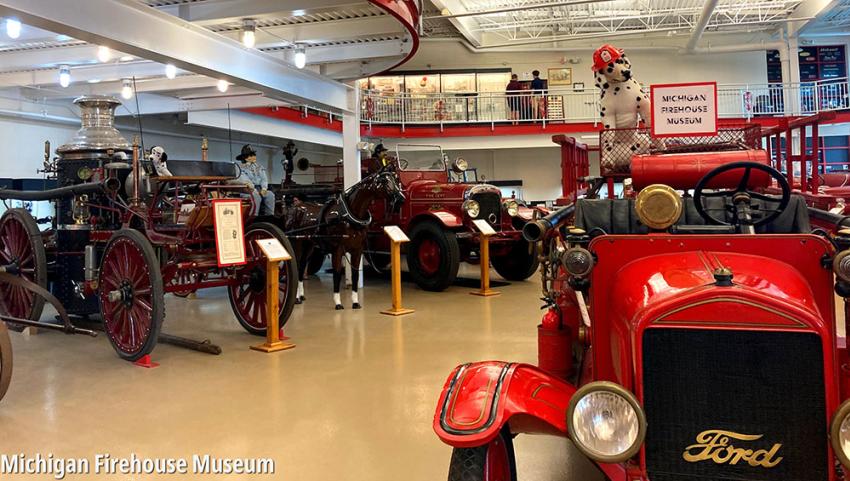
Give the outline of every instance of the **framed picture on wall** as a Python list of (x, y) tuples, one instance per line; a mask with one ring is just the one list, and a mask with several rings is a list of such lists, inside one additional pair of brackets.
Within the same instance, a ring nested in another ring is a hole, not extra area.
[(572, 84), (572, 75), (571, 68), (548, 68), (548, 84), (550, 87), (555, 86), (568, 86)]
[(585, 88), (585, 84), (582, 82), (577, 82), (572, 84), (572, 87), (575, 92), (583, 92)]

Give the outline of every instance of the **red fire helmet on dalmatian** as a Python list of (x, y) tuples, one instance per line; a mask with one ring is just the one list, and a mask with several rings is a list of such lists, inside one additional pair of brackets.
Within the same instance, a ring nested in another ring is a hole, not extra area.
[(613, 62), (622, 57), (624, 53), (624, 49), (619, 49), (609, 44), (605, 44), (598, 48), (593, 55), (593, 70), (598, 71), (604, 69), (609, 63)]

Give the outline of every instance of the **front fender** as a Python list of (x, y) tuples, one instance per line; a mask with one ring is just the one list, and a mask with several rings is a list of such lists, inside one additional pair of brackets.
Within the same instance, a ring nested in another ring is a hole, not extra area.
[(512, 432), (548, 434), (566, 436), (566, 413), (569, 402), (577, 388), (531, 365), (509, 363), (497, 361), (488, 361), (462, 365), (454, 370), (444, 386), (434, 418), (434, 430), (443, 442), (456, 447), (473, 447), (487, 444), (496, 436), (504, 425), (510, 421)]
[(430, 219), (434, 220), (444, 227), (449, 228), (457, 228), (463, 226), (463, 218), (448, 211), (440, 210), (434, 210), (425, 212), (419, 215), (411, 224), (424, 219)]
[[(440, 397), (432, 426), (440, 439), (453, 447), (466, 448), (487, 445), (508, 422), (512, 433), (549, 434), (567, 437), (566, 414), (569, 403), (576, 390), (574, 386), (532, 365), (490, 361), (459, 365), (447, 379)], [(612, 481), (627, 481), (626, 469), (624, 464), (605, 464), (592, 461)]]

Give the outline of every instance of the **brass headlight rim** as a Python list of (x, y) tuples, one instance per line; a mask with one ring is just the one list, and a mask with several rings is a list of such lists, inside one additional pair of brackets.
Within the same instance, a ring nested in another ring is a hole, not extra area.
[[(566, 421), (568, 435), (578, 450), (590, 459), (603, 463), (622, 463), (634, 457), (640, 451), (645, 439), (647, 427), (646, 416), (635, 395), (618, 384), (608, 381), (596, 381), (587, 384), (578, 389), (573, 395), (568, 406)], [(633, 445), (619, 455), (600, 455), (588, 449), (573, 437), (575, 430), (573, 420), (574, 411), (579, 401), (589, 394), (598, 391), (606, 391), (618, 395), (627, 401), (633, 408), (638, 419), (638, 434)]]
[[(519, 215), (519, 205), (517, 201), (512, 199), (504, 201), (502, 205), (505, 210), (511, 217), (515, 217)], [(512, 208), (514, 211), (514, 213), (511, 213)]]
[[(596, 260), (594, 257), (592, 252), (585, 248), (580, 246), (574, 246), (567, 249), (561, 253), (560, 258), (561, 264), (566, 271), (568, 273), (572, 276), (578, 278), (584, 278), (590, 275), (594, 268)], [(589, 259), (588, 268), (584, 271), (580, 273), (574, 273), (569, 270), (564, 259), (572, 252), (585, 252)]]
[[(473, 199), (468, 199), (463, 202), (462, 207), (464, 214), (473, 219), (477, 219), (481, 212), (480, 209), (480, 203)], [(475, 210), (477, 210), (477, 214), (474, 216), (469, 213), (470, 207), (471, 205), (475, 205)]]
[[(664, 184), (651, 184), (640, 191), (637, 196), (635, 202), (635, 210), (641, 223), (651, 229), (656, 230), (665, 230), (676, 223), (681, 216), (683, 211), (683, 202), (681, 196), (671, 187)], [(660, 195), (666, 196), (674, 202), (674, 209), (667, 219), (660, 221), (654, 218), (649, 217), (645, 211), (645, 204), (648, 199)]]
[(845, 276), (841, 274), (840, 264), (844, 258), (850, 255), (850, 250), (845, 250), (838, 253), (834, 258), (832, 264), (832, 269), (835, 275), (841, 280), (845, 282), (850, 282), (850, 276)]
[(842, 422), (850, 415), (850, 399), (846, 399), (840, 406), (833, 416), (830, 426), (830, 443), (836, 456), (844, 468), (850, 468), (850, 458), (843, 450), (839, 444), (839, 436)]

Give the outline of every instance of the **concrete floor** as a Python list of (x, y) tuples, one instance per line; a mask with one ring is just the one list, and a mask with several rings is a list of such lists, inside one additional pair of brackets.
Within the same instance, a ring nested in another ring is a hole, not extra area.
[[(367, 279), (362, 310), (333, 311), (329, 275), (307, 281), (307, 304), (297, 307), (285, 330), (298, 347), (275, 354), (261, 354), (247, 348), (260, 340), (245, 333), (233, 317), (223, 289), (203, 291), (192, 301), (167, 296), (165, 333), (209, 339), (223, 348), (223, 354), (215, 357), (161, 344), (153, 353), (159, 369), (143, 369), (118, 360), (104, 336), (94, 339), (51, 333), (28, 336), (12, 333), (16, 368), (9, 393), (0, 404), (0, 453), (92, 458), (99, 452), (114, 456), (189, 457), (196, 454), (235, 458), (273, 457), (276, 463), (276, 476), (243, 479), (288, 479), (302, 481), (432, 481), (445, 479), (452, 449), (438, 441), (431, 427), (435, 404), (447, 375), (459, 363), (491, 358), (536, 363), (536, 328), (541, 315), (538, 283), (536, 278), (501, 288), (502, 296), (483, 298), (468, 295), (470, 288), (454, 287), (443, 293), (428, 293), (404, 283), (404, 304), (417, 312), (399, 319), (378, 314), (390, 304), (388, 281), (378, 278)], [(602, 477), (562, 439), (524, 436), (515, 441), (521, 480), (596, 480)], [(66, 479), (158, 479), (154, 477), (70, 476)], [(465, 265), (462, 275), (477, 278), (476, 269)], [(580, 466), (573, 474), (567, 467)]]

